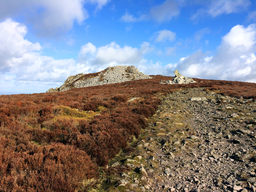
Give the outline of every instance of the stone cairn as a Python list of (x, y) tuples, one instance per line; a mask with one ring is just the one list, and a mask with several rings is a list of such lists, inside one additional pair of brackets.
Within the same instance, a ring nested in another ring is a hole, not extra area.
[(196, 81), (191, 78), (187, 77), (184, 76), (179, 73), (178, 70), (175, 70), (174, 75), (175, 73), (175, 78), (174, 76), (173, 80), (164, 80), (159, 83), (161, 84), (185, 84), (196, 83)]

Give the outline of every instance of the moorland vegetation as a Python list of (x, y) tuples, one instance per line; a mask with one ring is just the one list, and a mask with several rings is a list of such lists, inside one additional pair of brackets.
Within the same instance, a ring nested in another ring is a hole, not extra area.
[(146, 128), (147, 124), (147, 119), (154, 114), (164, 95), (179, 89), (199, 87), (216, 91), (221, 94), (239, 97), (256, 99), (256, 84), (225, 81), (219, 81), (195, 79), (197, 83), (185, 85), (166, 85), (160, 84), (160, 80), (167, 80), (171, 77), (157, 76), (152, 76), (152, 79), (133, 81), (115, 84), (75, 89), (63, 92), (22, 95), (0, 95), (0, 191), (86, 191), (86, 183), (89, 178), (97, 178), (99, 167), (104, 166), (122, 149), (126, 148), (128, 142), (134, 137), (138, 137), (141, 129)]

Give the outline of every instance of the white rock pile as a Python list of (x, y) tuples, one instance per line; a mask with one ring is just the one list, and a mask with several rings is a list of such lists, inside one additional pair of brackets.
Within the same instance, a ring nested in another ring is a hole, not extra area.
[(191, 78), (187, 77), (184, 76), (179, 73), (177, 69), (174, 73), (175, 73), (175, 76), (171, 82), (171, 80), (163, 81), (159, 82), (162, 84), (185, 84), (196, 83), (196, 81)]
[(72, 76), (68, 77), (67, 79), (62, 86), (59, 87), (54, 89), (49, 89), (48, 92), (52, 92), (65, 91), (69, 90), (73, 88), (78, 88), (94, 86), (102, 85), (107, 84), (119, 83), (129, 81), (145, 79), (151, 79), (151, 77), (140, 72), (139, 71), (136, 67), (132, 66), (116, 66), (114, 67), (109, 67), (102, 71), (97, 73), (87, 74), (79, 74)]

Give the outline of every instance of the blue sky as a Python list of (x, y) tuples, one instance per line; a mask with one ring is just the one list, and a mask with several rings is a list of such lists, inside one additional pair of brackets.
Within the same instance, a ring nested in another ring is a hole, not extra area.
[(256, 82), (256, 0), (144, 0), (140, 1), (130, 0), (37, 0), (0, 0), (0, 94), (29, 93), (44, 92), (49, 88), (61, 85), (69, 75), (80, 73), (89, 73), (102, 70), (109, 66), (122, 65), (134, 65), (147, 74), (155, 74), (172, 75), (175, 69), (188, 76), (201, 78), (234, 80)]

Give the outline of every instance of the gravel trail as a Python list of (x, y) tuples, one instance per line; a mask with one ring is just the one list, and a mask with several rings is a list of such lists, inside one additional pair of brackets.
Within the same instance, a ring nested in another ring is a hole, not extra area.
[(133, 141), (127, 149), (121, 152), (116, 158), (112, 160), (107, 168), (101, 174), (102, 179), (96, 190), (103, 191), (177, 191), (192, 192), (201, 191), (205, 192), (216, 191), (239, 191), (244, 192), (251, 191), (256, 192), (256, 134), (255, 130), (256, 126), (256, 101), (240, 98), (233, 98), (225, 96), (200, 88), (194, 88), (192, 89), (182, 89), (166, 96), (163, 100), (156, 113), (149, 121), (149, 125), (146, 129), (142, 130), (141, 136)]

